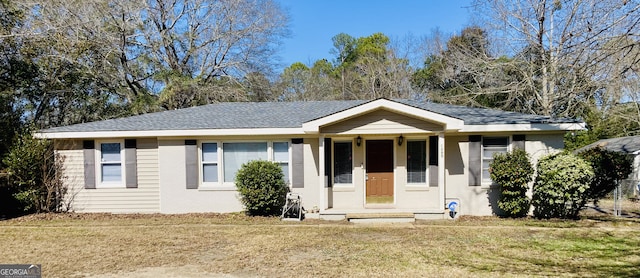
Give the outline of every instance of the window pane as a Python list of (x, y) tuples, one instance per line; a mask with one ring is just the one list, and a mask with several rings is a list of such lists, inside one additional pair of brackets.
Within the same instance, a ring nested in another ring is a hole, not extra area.
[(274, 142), (273, 145), (274, 157), (274, 161), (281, 162), (286, 162), (289, 160), (288, 147), (288, 143), (286, 142)]
[(235, 175), (237, 171), (241, 166), (243, 164), (252, 160), (268, 160), (267, 151), (267, 142), (252, 142), (250, 143), (223, 143), (223, 157), (224, 179), (225, 182), (233, 182), (235, 179)]
[(217, 182), (218, 180), (218, 168), (217, 164), (204, 164), (203, 167), (203, 181), (206, 182)]
[(117, 182), (121, 181), (121, 164), (117, 163), (119, 164), (102, 164), (102, 182)]
[(485, 169), (484, 168), (482, 173), (483, 181), (491, 182), (492, 181), (489, 173), (488, 168)]
[(120, 153), (120, 143), (105, 143), (101, 144), (101, 161), (112, 162), (118, 162), (121, 160)]
[(407, 182), (412, 183), (426, 183), (426, 141), (408, 141), (407, 144)]
[(203, 143), (202, 146), (202, 161), (205, 162), (217, 162), (217, 143)]
[(482, 171), (482, 182), (491, 182), (491, 178), (489, 172), (489, 166), (493, 160), (493, 155), (497, 153), (506, 153), (508, 149), (508, 137), (483, 137), (483, 148)]
[(334, 145), (334, 183), (352, 183), (352, 142), (336, 142)]
[(279, 163), (279, 164), (283, 171), (284, 176), (284, 180), (285, 182), (289, 182), (289, 167), (288, 163)]
[(483, 145), (486, 146), (504, 146), (508, 145), (508, 137), (484, 137), (483, 140)]
[(496, 147), (488, 147), (484, 148), (484, 158), (492, 159), (494, 154), (499, 153), (504, 153), (508, 150), (507, 149), (506, 147), (494, 148)]

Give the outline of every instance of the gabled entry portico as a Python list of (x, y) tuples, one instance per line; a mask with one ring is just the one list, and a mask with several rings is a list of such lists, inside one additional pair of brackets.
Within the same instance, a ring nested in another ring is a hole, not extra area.
[(320, 188), (320, 214), (335, 214), (361, 212), (370, 212), (382, 209), (391, 212), (403, 212), (441, 215), (444, 211), (444, 132), (454, 130), (461, 125), (460, 120), (390, 101), (381, 99), (306, 123), (303, 127), (311, 129), (317, 128), (319, 135), (319, 153), (324, 155), (319, 155), (319, 178), (324, 186)]

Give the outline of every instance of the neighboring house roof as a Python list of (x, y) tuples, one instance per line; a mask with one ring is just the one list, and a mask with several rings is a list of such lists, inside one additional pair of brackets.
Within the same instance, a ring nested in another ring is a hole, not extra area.
[(610, 151), (619, 152), (630, 154), (640, 154), (640, 136), (629, 136), (627, 137), (623, 137), (607, 139), (600, 140), (596, 142), (583, 147), (576, 150), (576, 153), (593, 148), (600, 147)]
[(379, 103), (383, 108), (392, 105), (404, 105), (424, 111), (443, 115), (452, 119), (462, 120), (465, 125), (536, 124), (578, 124), (582, 126), (582, 122), (571, 119), (555, 119), (545, 116), (534, 115), (488, 109), (467, 107), (408, 100), (395, 100), (379, 99), (377, 100), (319, 101), (291, 102), (236, 102), (218, 103), (189, 108), (152, 113), (122, 118), (45, 129), (40, 131), (39, 135), (43, 137), (53, 137), (47, 135), (68, 133), (147, 131), (190, 130), (273, 129), (283, 129), (302, 128), (304, 123), (330, 116), (334, 114), (372, 103)]

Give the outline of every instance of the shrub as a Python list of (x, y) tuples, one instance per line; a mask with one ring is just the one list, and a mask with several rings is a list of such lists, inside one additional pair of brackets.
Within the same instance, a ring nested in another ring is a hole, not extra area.
[(53, 147), (53, 141), (38, 139), (32, 137), (31, 132), (27, 130), (18, 136), (3, 161), (6, 166), (5, 170), (7, 175), (7, 185), (12, 195), (19, 203), (24, 212), (56, 212), (64, 209), (64, 199), (68, 189), (64, 183), (63, 168), (63, 157), (55, 153)]
[(538, 218), (543, 218), (547, 219), (552, 218), (577, 218), (579, 212), (586, 202), (586, 194), (594, 174), (592, 168), (587, 162), (573, 154), (567, 153), (562, 153), (548, 156), (543, 158), (538, 162), (537, 171), (537, 176), (534, 183), (532, 203), (534, 207), (534, 216)]
[(260, 160), (255, 160), (244, 164), (240, 168), (237, 173), (235, 182), (241, 197), (241, 201), (249, 215), (270, 216), (279, 215), (285, 203), (286, 194), (288, 189), (284, 181), (284, 176), (281, 168), (277, 163)]
[(598, 147), (578, 153), (578, 155), (585, 160), (592, 166), (595, 175), (591, 182), (590, 187), (587, 191), (587, 198), (595, 202), (614, 190), (621, 180), (625, 179), (632, 173), (633, 162), (632, 158), (626, 154), (611, 151)]
[(526, 194), (529, 187), (528, 183), (532, 181), (534, 169), (525, 150), (516, 149), (512, 152), (506, 153), (498, 153), (494, 155), (494, 159), (490, 166), (490, 175), (492, 180), (501, 186), (500, 190), (501, 194), (500, 198), (498, 202), (498, 206), (504, 213), (508, 217), (523, 217), (528, 213), (530, 206), (530, 201)]

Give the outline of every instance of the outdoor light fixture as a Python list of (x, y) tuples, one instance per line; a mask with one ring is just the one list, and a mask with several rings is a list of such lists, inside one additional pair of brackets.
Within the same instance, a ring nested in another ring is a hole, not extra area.
[(358, 147), (361, 146), (362, 140), (361, 136), (358, 136), (356, 139), (356, 144)]
[(404, 140), (404, 139), (403, 135), (399, 135), (401, 136), (398, 138), (398, 145), (401, 146)]

